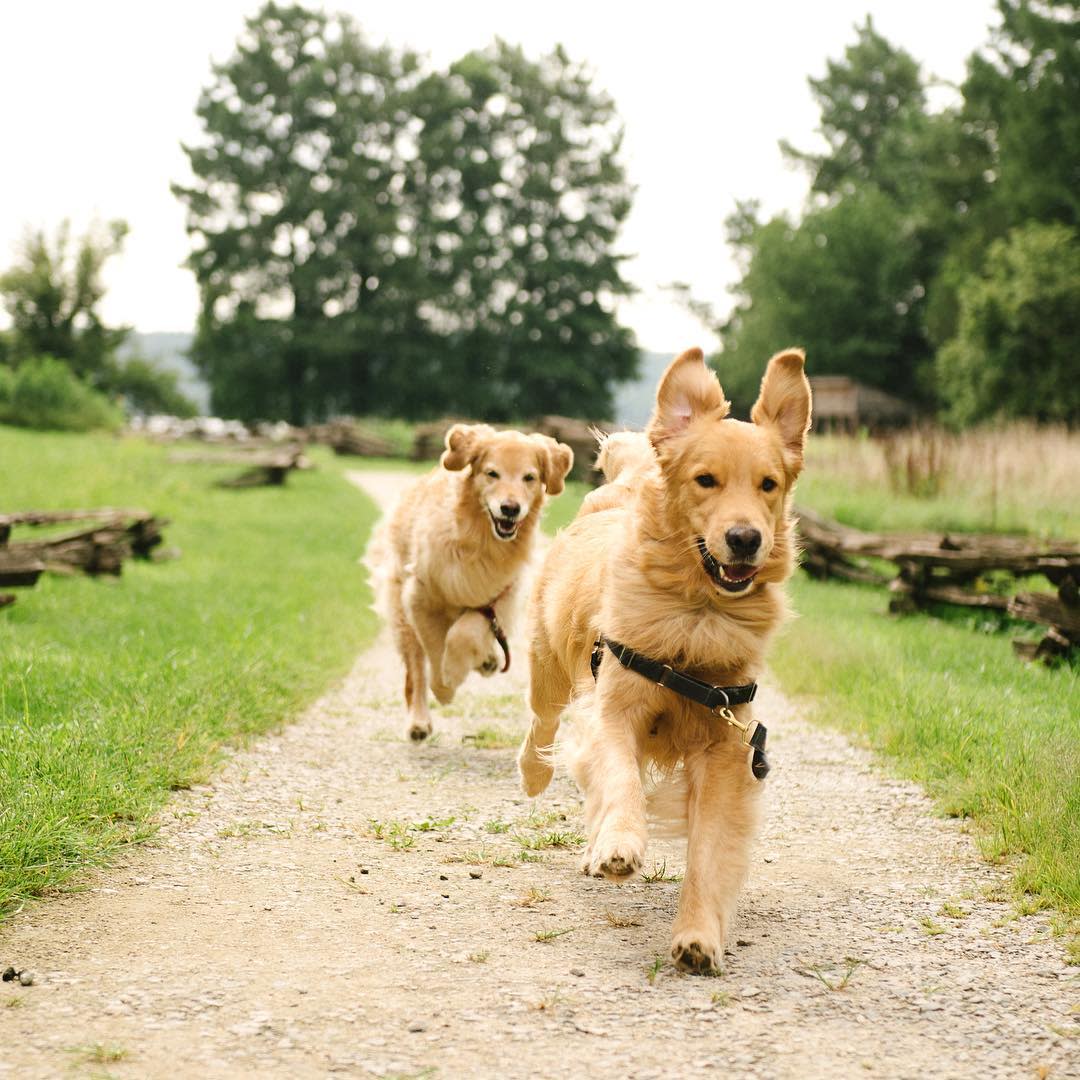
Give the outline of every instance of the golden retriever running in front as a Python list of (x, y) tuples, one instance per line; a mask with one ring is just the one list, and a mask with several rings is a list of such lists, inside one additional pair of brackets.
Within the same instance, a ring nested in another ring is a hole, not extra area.
[(562, 713), (572, 698), (579, 698), (567, 751), (573, 773), (584, 794), (588, 841), (583, 870), (617, 880), (641, 868), (647, 841), (647, 775), (659, 776), (655, 802), (688, 831), (687, 867), (673, 933), (672, 956), (677, 966), (696, 973), (720, 967), (728, 925), (747, 869), (765, 763), (761, 735), (748, 706), (770, 636), (787, 612), (783, 586), (795, 558), (788, 502), (802, 463), (812, 404), (801, 350), (782, 351), (769, 362), (750, 423), (726, 419), (730, 406), (697, 348), (678, 356), (662, 377), (646, 433), (610, 435), (599, 455), (608, 483), (589, 496), (574, 522), (553, 542), (534, 590), (530, 661), (532, 724), (518, 757), (523, 787), (532, 796), (544, 790), (552, 775), (552, 748)]
[(457, 425), (449, 430), (440, 466), (407, 487), (391, 517), (378, 529), (365, 560), (373, 576), (377, 610), (388, 621), (405, 667), (405, 697), (410, 719), (409, 737), (422, 741), (431, 731), (428, 685), (440, 703), (447, 704), (472, 669), (488, 676), (509, 666), (510, 657), (504, 628), (509, 627), (525, 568), (529, 562), (545, 495), (560, 494), (574, 458), (570, 448), (546, 436), (496, 430), (486, 425)]

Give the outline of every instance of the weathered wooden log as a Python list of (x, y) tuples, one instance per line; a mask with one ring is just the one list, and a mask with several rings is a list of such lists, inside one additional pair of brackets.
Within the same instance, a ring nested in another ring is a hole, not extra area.
[(1039, 642), (1016, 640), (1012, 643), (1014, 651), (1021, 658), (1030, 661), (1041, 661), (1047, 664), (1052, 664), (1069, 654), (1073, 645), (1068, 638), (1051, 628)]
[(1074, 607), (1066, 604), (1057, 596), (1047, 593), (1026, 592), (1018, 594), (1012, 598), (1008, 605), (1009, 614), (1023, 620), (1050, 626), (1074, 643), (1080, 643), (1080, 607)]
[(21, 550), (17, 547), (0, 548), (0, 585), (11, 587), (29, 587), (34, 585), (45, 569), (45, 564), (35, 554)]

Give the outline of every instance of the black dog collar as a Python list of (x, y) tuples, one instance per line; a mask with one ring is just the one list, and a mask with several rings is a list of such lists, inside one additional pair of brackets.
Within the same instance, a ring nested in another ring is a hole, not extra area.
[(600, 635), (594, 645), (590, 662), (594, 679), (597, 678), (605, 647), (610, 650), (622, 666), (679, 695), (705, 707), (742, 732), (743, 741), (753, 750), (751, 766), (753, 774), (759, 780), (764, 779), (770, 768), (765, 755), (767, 731), (764, 725), (754, 720), (744, 723), (740, 722), (731, 710), (733, 706), (751, 703), (756, 695), (757, 683), (721, 687), (705, 682), (635, 651), (627, 646)]

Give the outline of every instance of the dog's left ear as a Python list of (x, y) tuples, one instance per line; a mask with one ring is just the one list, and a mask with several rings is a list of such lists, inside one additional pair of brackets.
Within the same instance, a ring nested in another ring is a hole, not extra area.
[(489, 433), (493, 430), (487, 425), (454, 424), (447, 432), (445, 439), (446, 448), (441, 457), (441, 467), (451, 471), (460, 471), (470, 464), (475, 456), (480, 436), (485, 433)]
[(645, 431), (655, 449), (666, 440), (681, 433), (697, 418), (709, 413), (715, 414), (716, 419), (723, 419), (728, 413), (730, 406), (725, 398), (718, 379), (705, 363), (701, 348), (692, 348), (679, 355), (665, 371), (658, 386), (655, 408)]
[(772, 426), (777, 430), (782, 440), (786, 470), (793, 480), (802, 469), (805, 440), (811, 422), (811, 388), (804, 372), (805, 353), (800, 349), (789, 349), (774, 355), (768, 364), (761, 386), (760, 394), (751, 412), (751, 419), (755, 424)]
[(574, 456), (572, 449), (567, 445), (560, 443), (550, 436), (535, 434), (530, 437), (540, 445), (540, 462), (541, 478), (548, 495), (557, 495), (563, 492), (565, 478), (573, 466)]

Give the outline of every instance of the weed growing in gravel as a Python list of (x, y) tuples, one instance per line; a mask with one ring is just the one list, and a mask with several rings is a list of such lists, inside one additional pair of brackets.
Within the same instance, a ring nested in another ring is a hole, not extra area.
[(482, 750), (498, 750), (516, 748), (521, 740), (519, 735), (494, 726), (484, 726), (474, 733), (462, 736), (462, 742)]
[(420, 832), (442, 831), (450, 828), (457, 819), (453, 816), (439, 819), (426, 819), (422, 821), (411, 823), (409, 828), (415, 831)]
[(723, 1008), (731, 1004), (733, 999), (731, 993), (727, 991), (716, 991), (711, 994), (711, 1003), (715, 1006)]
[(489, 953), (486, 949), (468, 954), (468, 960), (473, 963), (478, 964), (486, 963), (489, 957)]
[(445, 857), (444, 862), (450, 864), (485, 865), (492, 861), (491, 853), (485, 848), (479, 849), (472, 849), (459, 853), (455, 853)]
[(622, 928), (639, 927), (643, 924), (632, 917), (624, 916), (620, 916), (609, 910), (605, 910), (604, 916), (608, 924), (614, 928)]
[(971, 913), (955, 904), (946, 902), (940, 910), (940, 914), (947, 917), (958, 920), (966, 918)]
[(553, 991), (533, 1004), (533, 1008), (539, 1011), (553, 1011), (559, 1006), (568, 1002), (568, 998), (557, 991)]
[(666, 869), (666, 861), (658, 865), (654, 864), (654, 869), (651, 873), (642, 872), (642, 880), (647, 883), (667, 882), (676, 883), (682, 881), (682, 875), (673, 873), (669, 874)]
[(657, 976), (664, 967), (666, 963), (666, 958), (661, 954), (657, 954), (652, 962), (646, 969), (646, 976), (650, 985), (654, 984)]
[(935, 936), (946, 933), (946, 928), (943, 926), (934, 922), (930, 916), (926, 916), (920, 920), (920, 924), (924, 932), (929, 936)]
[(88, 1064), (102, 1064), (115, 1063), (128, 1059), (130, 1051), (120, 1046), (101, 1043), (82, 1046), (70, 1047), (69, 1052), (78, 1056), (81, 1063)]
[(376, 840), (385, 841), (395, 850), (402, 851), (412, 848), (415, 843), (415, 837), (410, 835), (408, 823), (397, 820), (384, 822), (372, 819), (370, 823), (371, 834)]
[(13, 1009), (24, 1006), (25, 1002), (24, 996), (14, 996), (7, 999), (4, 1003), (4, 1007)]
[(546, 890), (534, 887), (530, 887), (526, 892), (514, 902), (519, 906), (529, 908), (541, 903), (547, 902), (552, 899), (551, 893)]
[(503, 834), (508, 832), (511, 827), (510, 823), (496, 820), (490, 820), (485, 823), (483, 827), (486, 832), (493, 834)]
[(521, 862), (534, 863), (540, 863), (544, 861), (544, 856), (536, 852), (525, 850), (521, 850), (518, 857)]
[(542, 943), (549, 943), (560, 937), (573, 932), (573, 927), (535, 932), (534, 941)]
[(523, 850), (536, 851), (554, 848), (571, 850), (578, 847), (584, 843), (585, 838), (583, 834), (574, 830), (552, 831), (533, 836), (518, 834), (514, 837)]
[(799, 973), (809, 977), (815, 978), (831, 991), (841, 991), (847, 988), (857, 968), (868, 962), (860, 958), (846, 957), (844, 961), (844, 967), (843, 974), (838, 978), (833, 977), (832, 972), (839, 966), (832, 964), (819, 964), (809, 965), (805, 968), (797, 969)]
[(566, 822), (566, 813), (556, 810), (536, 811), (517, 823), (522, 827), (537, 830), (542, 829), (557, 822)]
[(278, 823), (258, 821), (239, 821), (219, 829), (217, 834), (219, 838), (246, 838), (263, 832), (285, 836), (291, 835), (292, 829), (292, 822), (283, 825)]

